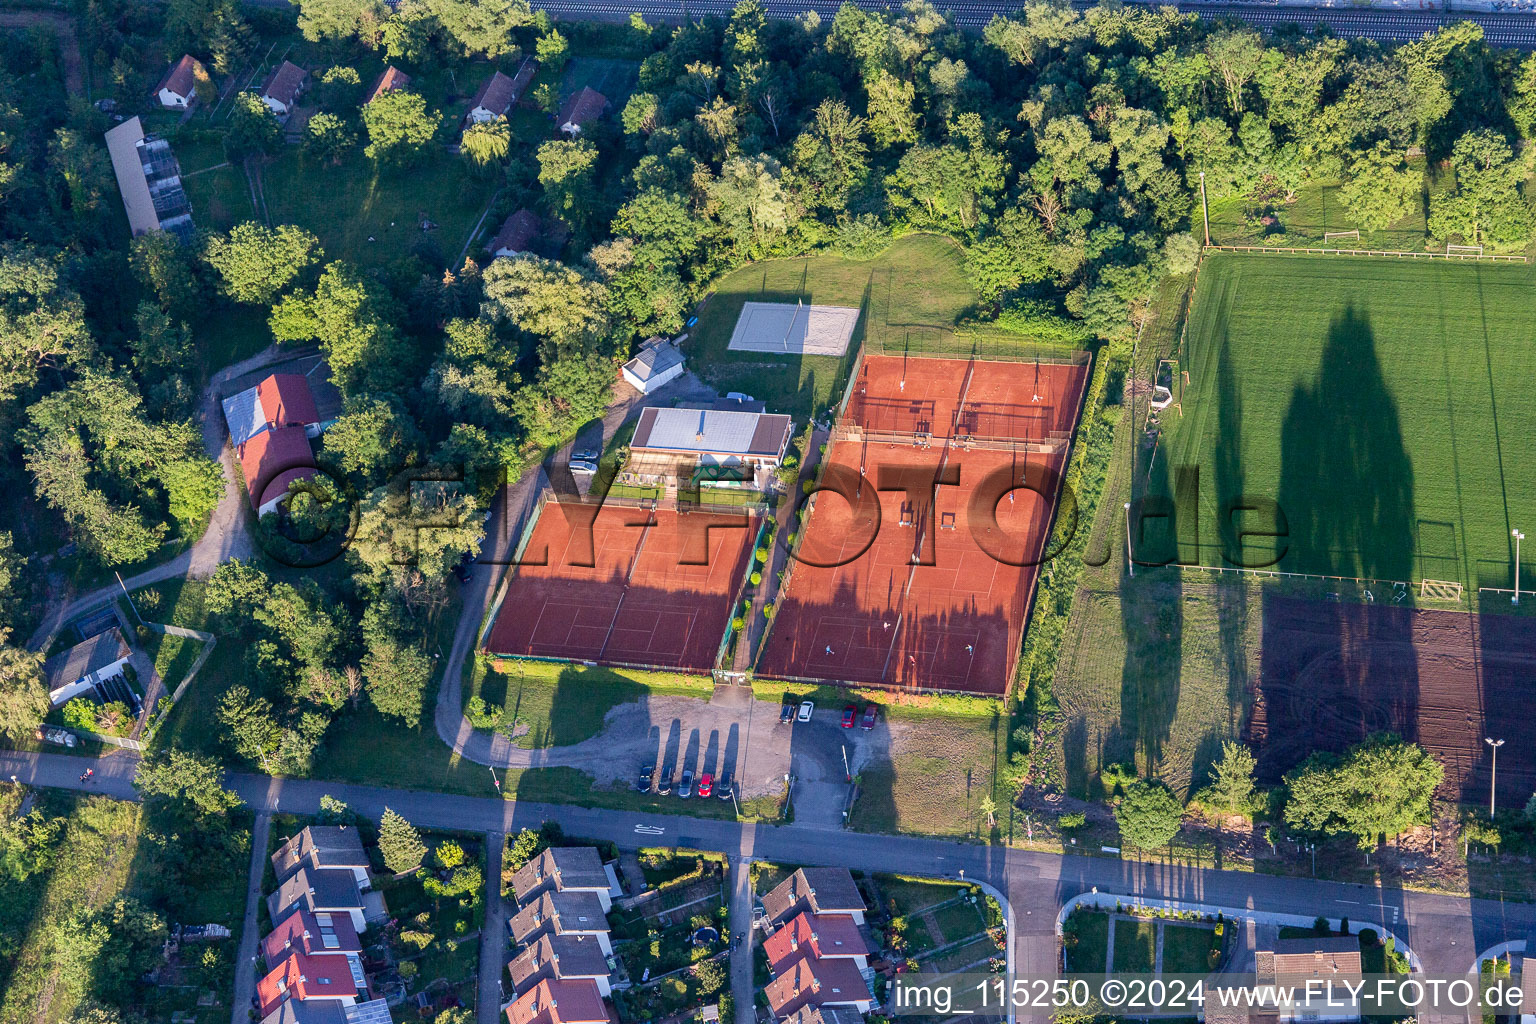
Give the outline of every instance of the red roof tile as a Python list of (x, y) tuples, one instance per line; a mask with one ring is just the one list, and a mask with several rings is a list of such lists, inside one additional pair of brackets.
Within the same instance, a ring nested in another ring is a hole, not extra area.
[(567, 980), (544, 980), (507, 1006), (506, 1015), (510, 1024), (608, 1024), (609, 1013), (595, 982), (587, 978)]
[(313, 455), (308, 438), (301, 427), (278, 427), (261, 432), (242, 444), (237, 451), (244, 473), (247, 488), (253, 508), (259, 508), (271, 484), (280, 476), (293, 470), (314, 467)]
[(261, 382), (257, 389), (259, 402), (266, 421), (274, 427), (303, 426), (320, 422), (315, 402), (307, 380), (304, 376), (296, 374), (273, 374)]
[(608, 107), (608, 100), (604, 95), (588, 86), (569, 98), (561, 108), (557, 117), (557, 125), (563, 129), (567, 124), (579, 127), (587, 122), (602, 116)]
[(184, 56), (170, 68), (155, 89), (157, 95), (161, 90), (168, 89), (181, 96), (189, 98), (194, 94), (197, 69), (202, 65), (189, 54)]
[(798, 915), (763, 941), (764, 950), (776, 974), (784, 970), (792, 963), (804, 958), (845, 957), (867, 955), (868, 948), (853, 918), (847, 915), (817, 915), (807, 912)]
[(307, 955), (296, 951), (258, 982), (257, 993), (263, 1017), (269, 1014), (287, 999), (341, 998), (360, 995), (354, 982), (349, 958), (341, 954)]
[(788, 970), (773, 980), (763, 991), (775, 1016), (785, 1016), (806, 1005), (820, 1005), (826, 1003), (854, 1003), (871, 999), (870, 993), (857, 967), (850, 959), (807, 959), (798, 961)]
[(286, 106), (291, 106), (302, 90), (308, 75), (305, 70), (285, 59), (278, 67), (274, 68), (263, 84), (261, 95), (276, 100)]
[(376, 81), (369, 93), (365, 105), (372, 102), (387, 93), (404, 89), (408, 87), (411, 81), (411, 76), (389, 65)]

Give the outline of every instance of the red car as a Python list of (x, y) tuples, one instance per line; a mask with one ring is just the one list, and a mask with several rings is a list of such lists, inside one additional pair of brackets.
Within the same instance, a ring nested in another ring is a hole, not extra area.
[(872, 730), (876, 724), (877, 714), (877, 706), (871, 703), (866, 705), (864, 711), (861, 723), (862, 730)]
[(845, 729), (850, 729), (854, 726), (857, 710), (856, 705), (850, 704), (845, 706), (842, 716), (841, 727)]
[(699, 778), (697, 791), (699, 797), (704, 798), (708, 797), (712, 794), (714, 786), (714, 776), (709, 773), (705, 773)]

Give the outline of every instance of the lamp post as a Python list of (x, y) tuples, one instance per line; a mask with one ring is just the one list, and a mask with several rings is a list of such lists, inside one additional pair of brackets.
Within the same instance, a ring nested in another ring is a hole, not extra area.
[(1125, 515), (1126, 540), (1127, 548), (1127, 565), (1130, 578), (1134, 578), (1134, 566), (1131, 543), (1132, 535), (1129, 515), (1131, 507), (1131, 502), (1125, 502), (1123, 506)]
[(1519, 582), (1520, 562), (1520, 547), (1525, 535), (1517, 529), (1512, 529), (1511, 536), (1516, 540), (1516, 546), (1514, 568), (1514, 593), (1512, 597), (1512, 603), (1518, 606), (1520, 594)]
[(1496, 781), (1497, 759), (1497, 749), (1503, 745), (1505, 740), (1501, 738), (1497, 740), (1485, 736), (1485, 742), (1493, 749), (1492, 772), (1490, 787), (1490, 821), (1495, 817)]

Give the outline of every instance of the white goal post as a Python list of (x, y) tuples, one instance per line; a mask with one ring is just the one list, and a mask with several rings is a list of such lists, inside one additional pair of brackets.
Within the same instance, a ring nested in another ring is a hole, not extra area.
[(1448, 243), (1446, 249), (1446, 255), (1450, 256), (1455, 255), (1467, 255), (1482, 256), (1484, 247), (1481, 245), (1453, 245)]
[(1329, 241), (1350, 238), (1358, 242), (1360, 238), (1360, 234), (1358, 229), (1324, 232), (1324, 240)]

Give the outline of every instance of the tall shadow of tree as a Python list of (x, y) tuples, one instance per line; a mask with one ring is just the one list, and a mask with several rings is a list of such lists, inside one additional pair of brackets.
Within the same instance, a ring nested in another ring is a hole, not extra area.
[[(1414, 473), (1403, 440), (1395, 398), (1386, 385), (1371, 324), (1350, 307), (1332, 322), (1315, 379), (1296, 385), (1282, 430), (1279, 504), (1289, 528), (1283, 567), (1319, 574), (1408, 581), (1414, 566)], [(1259, 745), (1260, 774), (1274, 779), (1315, 749), (1340, 750), (1374, 731), (1390, 729), (1409, 739), (1417, 738), (1418, 670), (1412, 639), (1413, 615), (1390, 605), (1392, 593), (1368, 583), (1359, 589), (1342, 586), (1326, 602), (1302, 601), (1266, 593), (1263, 612), (1262, 702), (1251, 722), (1251, 738)], [(1360, 602), (1367, 591), (1380, 603)]]

